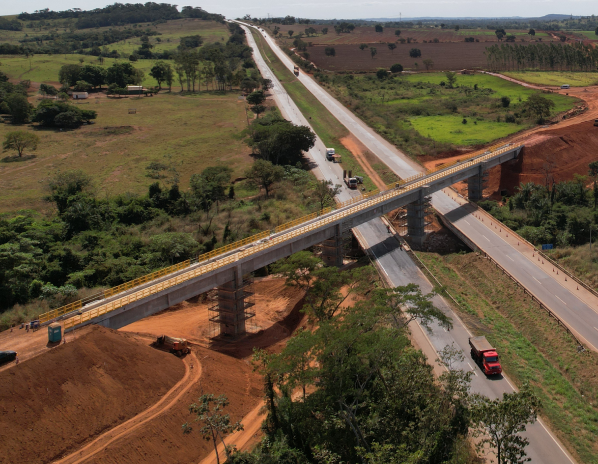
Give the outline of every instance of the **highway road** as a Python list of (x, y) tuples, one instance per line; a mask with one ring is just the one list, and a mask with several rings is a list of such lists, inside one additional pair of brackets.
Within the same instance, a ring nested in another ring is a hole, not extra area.
[[(522, 251), (525, 247), (518, 247), (515, 243), (503, 240), (487, 223), (476, 222), (471, 210), (464, 210), (459, 203), (443, 192), (436, 192), (432, 197), (432, 204), (436, 210), (444, 215), (482, 250), (505, 268), (537, 298), (549, 308), (576, 333), (588, 348), (598, 351), (598, 298), (583, 289), (578, 290), (570, 283), (565, 285), (563, 276), (558, 277)], [(308, 75), (301, 73), (298, 78), (313, 95), (355, 136), (402, 179), (424, 171), (424, 168), (416, 163), (390, 143), (385, 140), (333, 97)], [(272, 49), (289, 70), (293, 69), (294, 63), (278, 46), (268, 34), (262, 32), (262, 36), (266, 39)]]
[[(439, 295), (434, 300), (435, 305), (453, 319), (453, 329), (448, 331), (434, 324), (431, 333), (426, 332), (416, 325), (412, 331), (417, 344), (425, 351), (438, 352), (448, 345), (459, 347), (465, 353), (465, 359), (460, 368), (464, 370), (474, 370), (471, 391), (493, 398), (501, 397), (504, 392), (513, 392), (515, 388), (505, 375), (495, 379), (487, 378), (469, 356), (468, 339), (471, 335), (465, 326), (448, 305)], [(386, 226), (381, 219), (375, 219), (356, 228), (362, 242), (367, 244), (371, 255), (390, 285), (399, 286), (414, 283), (419, 285), (423, 292), (430, 292), (433, 287), (393, 236), (388, 233)], [(533, 463), (554, 464), (575, 463), (570, 455), (542, 422), (538, 421), (527, 429), (526, 436), (531, 440), (526, 452)], [(262, 57), (251, 33), (247, 29), (247, 38), (254, 51), (254, 58), (263, 77), (271, 79), (274, 85), (272, 92), (277, 103), (284, 116), (295, 124), (310, 125), (266, 64)], [(342, 174), (339, 166), (325, 161), (322, 142), (319, 137), (315, 147), (307, 154), (316, 167), (314, 172), (318, 178), (324, 178), (334, 180)], [(413, 169), (413, 174), (419, 172), (410, 167), (412, 162), (400, 159), (393, 159), (397, 170), (406, 169), (397, 173), (402, 177), (407, 177), (407, 169)], [(441, 208), (446, 201), (448, 212), (459, 209), (459, 205), (447, 196), (439, 192), (443, 197), (437, 201)], [(344, 201), (357, 193), (344, 188), (338, 198)], [(360, 127), (363, 123), (356, 120), (355, 124)], [(382, 146), (389, 144), (384, 140)], [(467, 218), (465, 214), (459, 221)], [(278, 50), (273, 43), (273, 50)], [(455, 205), (450, 210), (451, 202)]]

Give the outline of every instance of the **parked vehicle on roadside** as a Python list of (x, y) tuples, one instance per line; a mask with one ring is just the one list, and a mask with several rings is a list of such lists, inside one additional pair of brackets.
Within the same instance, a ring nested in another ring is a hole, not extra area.
[(471, 348), (471, 355), (474, 360), (480, 367), (486, 375), (498, 375), (502, 373), (502, 367), (499, 361), (498, 353), (487, 340), (485, 336), (469, 337), (469, 344)]

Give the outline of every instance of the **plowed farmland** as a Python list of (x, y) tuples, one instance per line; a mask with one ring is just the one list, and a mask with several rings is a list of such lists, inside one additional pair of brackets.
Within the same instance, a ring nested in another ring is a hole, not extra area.
[[(389, 50), (386, 44), (370, 44), (370, 47), (376, 47), (377, 54), (372, 58), (370, 49), (360, 50), (357, 45), (334, 45), (336, 56), (326, 56), (324, 46), (312, 46), (307, 49), (311, 61), (319, 68), (330, 71), (374, 71), (380, 68), (387, 68), (396, 63), (401, 63), (406, 70), (426, 70), (422, 60), (431, 59), (434, 63), (431, 69), (436, 71), (455, 70), (466, 68), (483, 68), (486, 64), (485, 50), (488, 44), (482, 42), (476, 43), (458, 43), (398, 44), (394, 51)], [(421, 52), (421, 57), (414, 59), (409, 56), (409, 51), (413, 48), (418, 48)]]

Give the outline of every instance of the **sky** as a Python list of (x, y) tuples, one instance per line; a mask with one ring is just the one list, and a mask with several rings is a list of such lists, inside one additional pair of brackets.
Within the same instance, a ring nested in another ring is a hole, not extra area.
[[(159, 2), (179, 4), (179, 8), (186, 5), (199, 6), (209, 12), (222, 14), (229, 18), (241, 17), (248, 13), (253, 17), (281, 16), (290, 15), (306, 18), (329, 19), (394, 18), (402, 14), (402, 18), (415, 17), (506, 17), (510, 16), (537, 17), (549, 14), (558, 14), (587, 15), (598, 14), (598, 2), (594, 0), (417, 0), (407, 0), (402, 2), (385, 0), (329, 0), (325, 2), (314, 0), (259, 0), (255, 1), (241, 0), (184, 0), (179, 3), (174, 1), (153, 0)], [(0, 3), (0, 15), (16, 14), (24, 11), (29, 12), (40, 9), (49, 8), (53, 10), (63, 10), (71, 8), (92, 9), (114, 3), (114, 1), (80, 0), (22, 0), (18, 2), (5, 0)], [(143, 3), (147, 0), (120, 0), (120, 3)]]

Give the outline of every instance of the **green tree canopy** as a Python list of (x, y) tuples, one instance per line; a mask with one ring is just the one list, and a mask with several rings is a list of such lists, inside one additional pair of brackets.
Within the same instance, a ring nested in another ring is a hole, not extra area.
[(258, 159), (253, 164), (246, 172), (245, 175), (251, 183), (259, 187), (264, 188), (266, 196), (267, 198), (269, 196), (270, 190), (273, 184), (280, 181), (284, 176), (284, 170), (281, 166), (277, 166), (270, 162), (270, 161)]
[(17, 151), (19, 157), (21, 157), (26, 149), (32, 151), (37, 149), (40, 140), (38, 136), (32, 132), (22, 131), (11, 131), (6, 134), (3, 144), (3, 150), (12, 150)]

